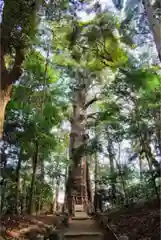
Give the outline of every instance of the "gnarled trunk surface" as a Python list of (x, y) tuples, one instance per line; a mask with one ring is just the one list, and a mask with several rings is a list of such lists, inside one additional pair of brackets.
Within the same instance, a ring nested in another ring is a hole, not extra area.
[(76, 204), (83, 204), (84, 202), (87, 198), (87, 193), (86, 170), (86, 159), (85, 155), (86, 139), (86, 123), (87, 125), (86, 116), (86, 107), (85, 109), (87, 91), (86, 88), (85, 84), (81, 84), (76, 88), (74, 89), (73, 94), (73, 115), (71, 119), (71, 129), (70, 140), (69, 153), (70, 159), (72, 163), (70, 167), (68, 179), (67, 184), (67, 202), (69, 214), (72, 215), (74, 214), (74, 205), (76, 200)]
[(2, 88), (2, 86), (0, 86), (1, 87), (0, 90), (0, 139), (2, 139), (3, 134), (3, 130), (5, 115), (5, 110), (8, 103), (10, 99), (10, 95), (12, 86), (10, 85), (5, 88)]

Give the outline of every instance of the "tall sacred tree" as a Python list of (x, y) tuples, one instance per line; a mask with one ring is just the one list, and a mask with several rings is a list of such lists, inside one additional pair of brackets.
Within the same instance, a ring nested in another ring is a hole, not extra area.
[[(82, 199), (77, 203), (81, 203), (90, 198), (87, 193), (89, 184), (87, 184), (87, 179), (82, 179), (83, 175), (88, 177), (90, 173), (87, 173), (88, 165), (86, 157), (87, 153), (87, 142), (88, 136), (86, 133), (88, 120), (94, 116), (94, 113), (88, 114), (88, 107), (93, 103), (100, 99), (96, 96), (88, 102), (89, 94), (89, 89), (93, 83), (100, 79), (101, 73), (106, 67), (116, 70), (120, 66), (126, 62), (127, 58), (125, 52), (120, 48), (119, 41), (120, 39), (114, 35), (114, 32), (118, 26), (117, 22), (110, 14), (98, 13), (93, 20), (86, 22), (80, 22), (78, 21), (74, 24), (73, 29), (69, 26), (64, 28), (59, 26), (59, 30), (67, 33), (64, 41), (61, 46), (62, 38), (58, 42), (58, 49), (61, 53), (61, 56), (58, 56), (57, 60), (62, 65), (63, 61), (67, 73), (71, 80), (71, 84), (73, 84), (73, 78), (75, 81), (72, 87), (72, 116), (70, 120), (71, 122), (70, 147), (70, 155), (71, 165), (69, 171), (69, 175), (66, 192), (67, 198), (68, 208), (71, 215), (73, 214), (72, 206), (74, 203), (73, 195)], [(80, 167), (83, 159), (83, 169)], [(69, 50), (63, 48), (67, 46)], [(84, 185), (82, 190), (80, 185)]]
[[(90, 186), (89, 172), (89, 168), (87, 160), (87, 141), (89, 137), (87, 133), (87, 128), (88, 120), (91, 115), (86, 113), (88, 108), (91, 104), (98, 100), (95, 97), (88, 101), (88, 94), (91, 83), (90, 79), (86, 75), (86, 69), (78, 69), (76, 73), (73, 77), (75, 78), (75, 83), (72, 87), (72, 115), (70, 119), (71, 127), (70, 140), (69, 153), (69, 157), (71, 161), (71, 165), (69, 169), (69, 174), (67, 182), (66, 197), (68, 207), (70, 214), (73, 214), (73, 209), (72, 207), (74, 203), (79, 204), (83, 204), (86, 206), (91, 202), (92, 196)], [(89, 76), (92, 77), (90, 73), (89, 71)]]

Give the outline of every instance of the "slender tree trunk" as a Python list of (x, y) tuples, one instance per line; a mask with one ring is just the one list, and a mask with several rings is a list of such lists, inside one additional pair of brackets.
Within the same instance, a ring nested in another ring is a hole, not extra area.
[[(157, 144), (157, 148), (159, 151), (160, 156), (161, 154), (161, 123), (160, 125), (161, 119), (161, 107), (154, 112), (155, 126), (155, 130), (157, 139), (156, 144), (157, 142), (156, 146)], [(161, 100), (161, 93), (157, 94), (159, 95), (159, 100)]]
[(59, 189), (60, 183), (59, 168), (59, 163), (58, 159), (56, 164), (55, 171), (56, 173), (55, 182), (54, 197), (54, 212), (58, 210), (57, 209), (58, 201), (57, 203), (58, 199)]
[(56, 202), (56, 211), (58, 211), (58, 199), (59, 195), (60, 181), (60, 176), (57, 176), (56, 183), (56, 194), (55, 198)]
[(34, 202), (33, 204), (34, 189), (35, 186), (36, 172), (38, 160), (38, 144), (39, 143), (35, 142), (35, 151), (33, 157), (33, 169), (31, 183), (30, 188), (29, 203), (28, 209), (28, 213), (31, 214), (33, 213), (33, 208)]
[(142, 167), (143, 163), (142, 165), (142, 159), (140, 155), (139, 157), (139, 165), (140, 177), (140, 181), (142, 184), (143, 178), (143, 165)]
[(151, 176), (151, 177), (153, 184), (156, 195), (158, 200), (158, 205), (160, 201), (160, 198), (156, 184), (154, 174), (153, 167), (153, 165), (158, 172), (158, 169), (160, 169), (160, 165), (153, 156), (151, 150), (151, 149), (148, 143), (146, 143), (148, 142), (144, 140), (143, 136), (140, 136), (140, 142), (144, 152), (145, 152), (145, 154), (148, 164)]
[(7, 164), (7, 160), (5, 152), (5, 149), (2, 149), (1, 158), (2, 161), (3, 159), (2, 163), (1, 178), (2, 176), (1, 185), (0, 191), (1, 193), (1, 205), (0, 210), (2, 214), (3, 211), (4, 204), (5, 202), (5, 192), (6, 188), (5, 173)]
[[(44, 163), (44, 159), (41, 159), (40, 164), (40, 173), (41, 171), (40, 176), (40, 180), (43, 185), (44, 183), (45, 179), (44, 181), (45, 175), (45, 170)], [(43, 208), (44, 203), (42, 199), (41, 200), (41, 195), (40, 198), (40, 206), (39, 207), (41, 211)]]
[(67, 187), (68, 176), (69, 168), (68, 170), (68, 165), (66, 165), (65, 171), (64, 186), (65, 193), (64, 196), (64, 202), (62, 210), (62, 212), (65, 212), (67, 207), (67, 189), (66, 185)]
[(86, 170), (87, 168), (86, 173), (87, 186), (88, 200), (91, 205), (92, 203), (92, 190), (90, 177), (89, 168), (89, 164), (87, 161), (87, 163)]
[(149, 158), (151, 162), (152, 166), (154, 166), (157, 172), (161, 167), (161, 164), (156, 160), (152, 153), (151, 148), (148, 142), (148, 140), (144, 140), (143, 136), (140, 136), (140, 141), (142, 148), (143, 152), (145, 152), (145, 153)]
[(99, 181), (98, 177), (99, 169), (99, 165), (98, 161), (97, 152), (95, 154), (95, 158), (94, 173), (94, 178), (95, 186), (94, 201), (94, 208), (96, 213), (99, 207), (98, 200), (97, 195), (98, 197), (97, 193), (98, 195), (98, 179)]
[(74, 213), (73, 212), (73, 208), (72, 203), (73, 205), (73, 201), (72, 190), (73, 192), (72, 185), (72, 171), (71, 167), (69, 167), (68, 174), (68, 178), (66, 184), (66, 204), (70, 218)]
[(129, 200), (129, 199), (126, 189), (126, 182), (122, 173), (120, 164), (116, 159), (115, 157), (115, 159), (116, 164), (119, 174), (119, 175), (121, 179), (122, 186), (124, 194), (125, 199), (125, 203), (128, 204)]
[(156, 195), (158, 203), (158, 207), (160, 204), (160, 197), (157, 187), (155, 180), (154, 173), (153, 174), (152, 164), (149, 158), (148, 154), (146, 154), (146, 156), (148, 163), (150, 172), (153, 185)]
[(161, 61), (161, 25), (159, 21), (160, 21), (160, 20), (156, 18), (156, 14), (154, 10), (151, 2), (153, 1), (149, 0), (143, 0), (143, 3), (145, 11), (146, 12), (150, 27), (151, 30), (153, 34), (156, 47), (160, 61)]
[(16, 170), (16, 191), (15, 206), (15, 212), (18, 214), (19, 213), (20, 201), (19, 197), (20, 193), (20, 172), (21, 168), (22, 158), (21, 154), (20, 154), (17, 165)]
[(112, 145), (112, 140), (111, 140), (109, 135), (111, 134), (108, 133), (108, 129), (107, 131), (108, 144), (107, 148), (109, 156), (110, 165), (111, 179), (112, 196), (112, 202), (115, 203), (116, 201), (116, 178), (115, 174), (114, 159), (115, 157), (113, 152)]
[(22, 186), (23, 191), (22, 192), (21, 207), (21, 213), (24, 214), (26, 213), (27, 207), (27, 190), (26, 181), (24, 177), (23, 181)]
[(87, 162), (86, 170), (86, 174), (87, 188), (88, 205), (88, 210), (87, 208), (88, 213), (94, 212), (93, 211), (93, 202), (92, 189), (90, 176), (89, 167), (89, 162)]

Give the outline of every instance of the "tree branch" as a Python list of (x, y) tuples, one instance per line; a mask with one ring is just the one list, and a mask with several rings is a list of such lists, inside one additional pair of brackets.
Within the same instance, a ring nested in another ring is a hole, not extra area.
[(86, 109), (95, 102), (99, 100), (99, 99), (96, 95), (94, 98), (89, 101), (85, 104), (84, 109)]
[(15, 60), (14, 65), (12, 69), (9, 73), (8, 76), (7, 83), (10, 84), (14, 83), (21, 75), (22, 74), (22, 70), (21, 67), (24, 60), (24, 49), (18, 48), (17, 46), (16, 51)]
[(87, 119), (91, 118), (95, 120), (97, 118), (95, 117), (98, 112), (94, 112), (96, 113), (92, 113), (87, 115)]
[(6, 68), (5, 61), (4, 56), (5, 58), (5, 54), (1, 45), (0, 56), (0, 67), (1, 73), (0, 80), (1, 82), (0, 87), (1, 89), (5, 89), (6, 85), (6, 80), (8, 73), (7, 69)]

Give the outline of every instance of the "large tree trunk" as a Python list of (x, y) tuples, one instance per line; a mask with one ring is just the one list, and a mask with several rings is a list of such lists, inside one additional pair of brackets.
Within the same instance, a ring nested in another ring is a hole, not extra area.
[[(76, 199), (77, 204), (83, 204), (87, 200), (88, 196), (87, 192), (86, 169), (86, 165), (87, 161), (85, 152), (88, 138), (88, 134), (86, 134), (87, 126), (87, 120), (89, 117), (87, 114), (87, 108), (97, 100), (96, 96), (88, 102), (87, 99), (88, 88), (90, 85), (90, 81), (86, 80), (86, 84), (83, 78), (87, 78), (87, 73), (85, 69), (80, 71), (77, 69), (73, 77), (78, 80), (73, 88), (73, 111), (71, 119), (70, 118), (71, 126), (70, 142), (69, 151), (69, 158), (72, 163), (70, 167), (69, 176), (67, 181), (70, 186), (70, 190), (68, 186), (67, 201), (70, 205), (70, 210)], [(82, 159), (84, 163), (82, 167)]]
[[(79, 198), (80, 200), (79, 204), (83, 204), (85, 196), (84, 197), (86, 187), (84, 183), (84, 176), (85, 176), (82, 171), (81, 161), (84, 156), (85, 152), (86, 142), (86, 132), (85, 134), (86, 126), (86, 100), (87, 90), (85, 84), (80, 84), (77, 86), (78, 87), (73, 89), (73, 115), (71, 118), (71, 132), (70, 137), (69, 156), (72, 163), (70, 167), (70, 169), (68, 177), (68, 182), (67, 180), (68, 186), (67, 196), (68, 208), (70, 214), (74, 214), (72, 208), (73, 210), (73, 205), (75, 200)], [(85, 168), (86, 164), (84, 164)]]
[(35, 150), (33, 158), (33, 169), (31, 183), (30, 187), (29, 200), (28, 213), (31, 214), (33, 213), (33, 208), (34, 202), (33, 204), (34, 189), (35, 186), (36, 172), (38, 160), (38, 144), (39, 143), (35, 142)]
[[(26, 38), (31, 36), (30, 33), (33, 32), (36, 25), (36, 13), (39, 8), (41, 4), (41, 1), (33, 1), (37, 4), (30, 4), (30, 1), (16, 1), (15, 5), (13, 1), (0, 1), (5, 3), (2, 9), (2, 13), (0, 27), (0, 34), (1, 38), (0, 45), (0, 81), (1, 79), (0, 86), (0, 140), (2, 136), (4, 119), (5, 111), (6, 106), (10, 98), (10, 90), (13, 84), (18, 80), (22, 73), (21, 67), (24, 60), (25, 51), (28, 46), (28, 42), (31, 42), (26, 40)], [(6, 64), (5, 59), (6, 56), (10, 56), (13, 60), (13, 64), (8, 67)], [(25, 9), (25, 17), (24, 19), (23, 9)], [(26, 22), (30, 27), (26, 27)], [(14, 59), (12, 58), (14, 53)]]
[(3, 130), (5, 115), (5, 110), (8, 103), (10, 99), (10, 95), (12, 86), (10, 85), (4, 88), (2, 88), (1, 84), (0, 87), (0, 141), (2, 138), (3, 134)]
[[(156, 14), (152, 5), (152, 1), (150, 0), (143, 0), (143, 3), (145, 11), (147, 15), (148, 20), (150, 27), (151, 30), (153, 34), (156, 47), (160, 61), (161, 61), (161, 26), (159, 18), (157, 20), (156, 15)], [(159, 1), (158, 2), (159, 4)]]
[[(0, 139), (2, 138), (4, 121), (5, 115), (5, 110), (8, 102), (9, 102), (11, 95), (11, 91), (13, 83), (20, 77), (22, 73), (21, 68), (24, 58), (24, 54), (21, 48), (15, 49), (16, 53), (15, 54), (15, 60), (13, 66), (11, 70), (8, 70), (6, 67), (5, 61), (5, 57), (7, 54), (7, 49), (5, 49), (3, 40), (2, 42), (1, 40), (0, 51), (0, 76), (1, 80), (0, 85)], [(2, 22), (1, 29), (0, 35), (4, 37), (5, 28), (4, 30), (3, 26), (4, 27)]]

